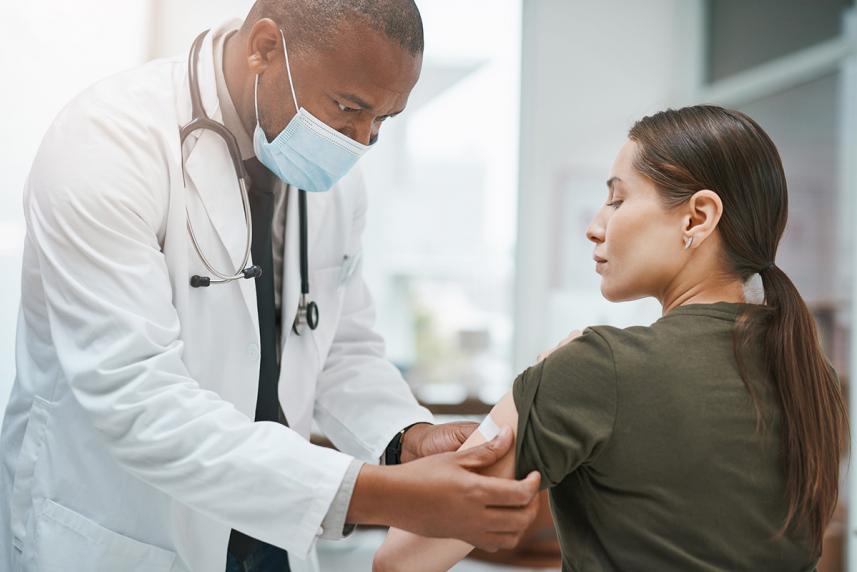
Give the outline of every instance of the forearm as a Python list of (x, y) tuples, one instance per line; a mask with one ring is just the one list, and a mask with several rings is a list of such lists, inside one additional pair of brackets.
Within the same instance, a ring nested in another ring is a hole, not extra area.
[[(391, 528), (388, 536), (376, 555), (373, 567), (375, 572), (418, 571), (422, 572), (445, 571), (464, 558), (473, 550), (473, 546), (462, 541), (451, 539), (428, 538), (396, 528)], [(509, 426), (516, 432), (517, 416), (510, 393), (491, 412), (491, 418), (498, 426)], [(497, 463), (482, 472), (486, 475), (514, 479), (514, 448)], [(487, 441), (480, 431), (475, 431), (460, 448), (465, 449), (477, 446)]]
[(347, 514), (347, 522), (356, 524), (379, 525), (388, 525), (392, 522), (394, 510), (391, 505), (396, 504), (390, 501), (396, 496), (396, 477), (389, 474), (395, 471), (396, 467), (378, 466), (370, 464), (364, 464), (359, 472)]

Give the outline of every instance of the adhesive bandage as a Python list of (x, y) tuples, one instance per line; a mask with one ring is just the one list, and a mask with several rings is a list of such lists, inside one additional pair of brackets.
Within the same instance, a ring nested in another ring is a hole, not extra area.
[(493, 420), (490, 415), (487, 415), (483, 421), (478, 427), (477, 429), (487, 441), (490, 441), (500, 433), (501, 429)]

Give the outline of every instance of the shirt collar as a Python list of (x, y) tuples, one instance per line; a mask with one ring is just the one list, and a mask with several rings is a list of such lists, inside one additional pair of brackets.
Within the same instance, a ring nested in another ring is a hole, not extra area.
[(239, 21), (235, 21), (234, 25), (224, 27), (215, 33), (213, 48), (216, 88), (222, 114), (223, 123), (234, 135), (238, 144), (242, 160), (246, 160), (255, 157), (255, 153), (252, 138), (247, 132), (242, 123), (230, 94), (226, 83), (223, 65), (226, 39), (238, 30)]

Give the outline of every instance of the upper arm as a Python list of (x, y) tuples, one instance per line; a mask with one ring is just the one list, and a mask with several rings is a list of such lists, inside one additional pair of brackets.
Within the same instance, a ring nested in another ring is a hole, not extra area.
[[(499, 428), (507, 427), (512, 430), (513, 434), (517, 434), (518, 416), (511, 390), (493, 407), (487, 417)], [(495, 464), (482, 471), (485, 475), (509, 478), (514, 478), (515, 460), (515, 447), (513, 446), (503, 458)], [(484, 443), (488, 440), (481, 430), (485, 423), (483, 420), (483, 425), (473, 432), (458, 450), (463, 450), (478, 446)]]
[(593, 461), (611, 438), (617, 407), (618, 393), (613, 353), (606, 339), (593, 329), (587, 329), (584, 333), (540, 363), (523, 372), (514, 383), (513, 390), (515, 404), (519, 417), (516, 444), (516, 475), (521, 478), (535, 469), (542, 474), (542, 486), (555, 485), (581, 465)]

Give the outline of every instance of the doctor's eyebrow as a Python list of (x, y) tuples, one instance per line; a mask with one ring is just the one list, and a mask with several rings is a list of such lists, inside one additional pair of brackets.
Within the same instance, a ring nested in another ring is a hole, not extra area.
[(608, 189), (613, 190), (614, 183), (621, 182), (623, 181), (618, 177), (616, 176), (613, 176), (606, 181), (606, 185)]

